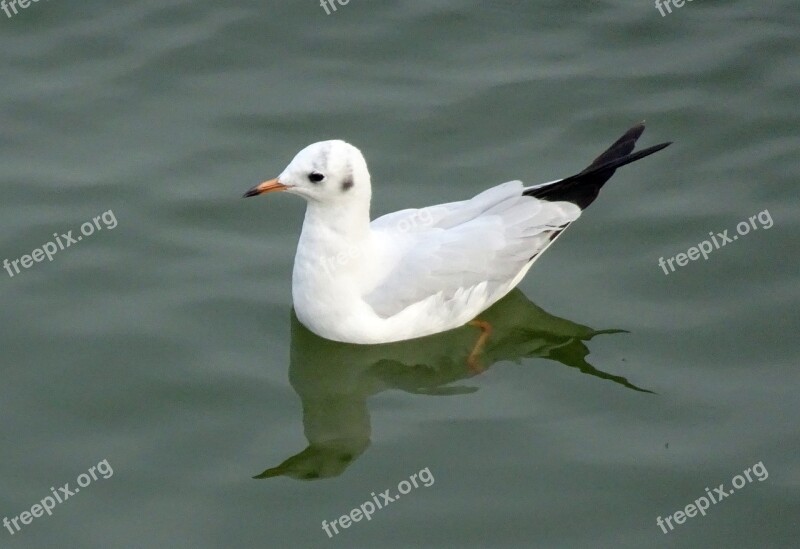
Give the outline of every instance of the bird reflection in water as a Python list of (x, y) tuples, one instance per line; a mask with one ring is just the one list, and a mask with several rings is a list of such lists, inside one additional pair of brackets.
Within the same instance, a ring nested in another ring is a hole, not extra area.
[(260, 479), (284, 476), (305, 480), (336, 477), (366, 450), (370, 443), (371, 428), (367, 399), (386, 390), (398, 390), (420, 395), (449, 396), (476, 392), (478, 387), (458, 383), (485, 371), (499, 361), (521, 362), (523, 358), (546, 358), (603, 380), (611, 381), (631, 390), (652, 393), (631, 383), (625, 378), (598, 370), (585, 360), (589, 352), (586, 343), (596, 335), (618, 333), (623, 330), (595, 330), (549, 314), (528, 300), (521, 291), (515, 290), (481, 315), (481, 319), (492, 325), (492, 332), (478, 356), (472, 356), (480, 332), (476, 326), (467, 326), (419, 339), (376, 345), (359, 345), (339, 343), (321, 338), (302, 326), (292, 313), (290, 382), (302, 401), (304, 431), (309, 444), (306, 449), (253, 478)]

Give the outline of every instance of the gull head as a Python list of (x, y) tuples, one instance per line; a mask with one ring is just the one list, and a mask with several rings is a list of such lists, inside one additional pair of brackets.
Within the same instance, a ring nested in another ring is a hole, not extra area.
[(359, 149), (341, 140), (331, 140), (312, 144), (300, 151), (278, 177), (255, 186), (245, 193), (244, 197), (250, 197), (271, 192), (281, 191), (301, 196), (311, 203), (324, 204), (339, 204), (356, 201), (369, 201), (371, 195), (370, 178), (365, 159)]

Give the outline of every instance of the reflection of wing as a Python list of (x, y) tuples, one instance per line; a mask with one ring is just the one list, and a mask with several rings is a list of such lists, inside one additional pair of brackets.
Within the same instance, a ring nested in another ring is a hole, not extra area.
[[(319, 337), (303, 326), (293, 313), (289, 380), (302, 401), (304, 430), (309, 443), (307, 448), (254, 478), (262, 479), (284, 476), (307, 480), (335, 477), (341, 474), (368, 448), (372, 434), (367, 399), (388, 389), (432, 397), (468, 394), (478, 390), (462, 383), (476, 374), (468, 365), (467, 358), (476, 341), (476, 330), (469, 326), (414, 340), (376, 345), (359, 345), (339, 343)], [(547, 358), (584, 373), (637, 391), (650, 392), (632, 384), (624, 377), (600, 371), (586, 361), (589, 350), (585, 343), (600, 333), (613, 333), (617, 330), (599, 331), (549, 314), (529, 301), (520, 290), (514, 290), (482, 315), (495, 329), (481, 356), (482, 365), (487, 369), (499, 361), (519, 362), (523, 358)]]
[(522, 195), (524, 188), (521, 182), (513, 181), (491, 188), (469, 200), (440, 205), (417, 210), (404, 210), (377, 219), (371, 224), (378, 238), (390, 242), (396, 262), (386, 278), (364, 299), (381, 316), (390, 316), (410, 305), (440, 294), (446, 300), (484, 284), (486, 296), (504, 292), (524, 268), (551, 243), (554, 236), (581, 214), (578, 206), (565, 202), (549, 202)]

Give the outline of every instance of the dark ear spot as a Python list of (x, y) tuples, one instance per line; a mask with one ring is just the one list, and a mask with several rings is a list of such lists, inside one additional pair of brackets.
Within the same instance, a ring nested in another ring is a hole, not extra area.
[(354, 184), (352, 176), (348, 176), (342, 183), (341, 188), (343, 192), (345, 192), (352, 188)]

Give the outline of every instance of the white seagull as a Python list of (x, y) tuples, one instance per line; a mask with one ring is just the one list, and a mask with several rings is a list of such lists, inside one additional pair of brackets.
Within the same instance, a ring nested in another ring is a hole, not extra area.
[(494, 186), (468, 200), (394, 212), (370, 221), (371, 181), (366, 162), (359, 149), (341, 140), (317, 142), (301, 150), (277, 178), (261, 183), (245, 193), (245, 198), (281, 190), (307, 199), (306, 214), (295, 257), (292, 286), (294, 308), (299, 321), (317, 335), (335, 341), (360, 344), (377, 344), (416, 338), (452, 329), (473, 321), (483, 332), (472, 354), (476, 354), (491, 331), (491, 326), (475, 318), (517, 286), (534, 262), (595, 198), (615, 169), (663, 149), (671, 143), (665, 143), (634, 152), (635, 143), (645, 129), (642, 123), (631, 128), (583, 171), (573, 176), (526, 188), (519, 180)]

